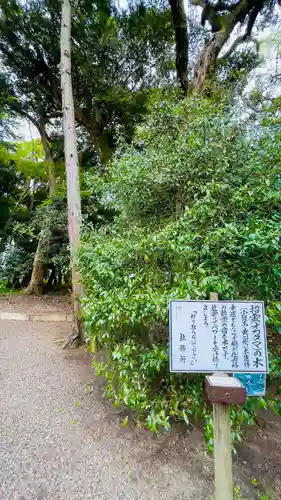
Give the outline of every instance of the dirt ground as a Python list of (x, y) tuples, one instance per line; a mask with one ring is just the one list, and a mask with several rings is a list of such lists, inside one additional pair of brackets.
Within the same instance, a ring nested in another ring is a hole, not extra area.
[[(115, 410), (103, 394), (103, 381), (92, 373), (90, 356), (84, 348), (62, 351), (60, 341), (65, 338), (69, 325), (4, 321), (0, 323), (0, 378), (1, 382), (0, 457), (0, 500), (85, 500), (157, 500), (209, 500), (213, 493), (213, 458), (207, 453), (201, 430), (178, 425), (173, 427), (172, 431), (155, 437), (147, 431), (136, 428), (131, 418), (126, 428), (120, 426), (127, 412)], [(281, 496), (281, 419), (268, 411), (262, 415), (262, 427), (247, 429), (244, 443), (237, 445), (237, 455), (234, 459), (234, 484), (239, 487), (242, 500), (279, 500)], [(67, 298), (55, 297), (39, 299), (35, 297), (12, 297), (11, 303), (1, 298), (0, 309), (4, 311), (25, 312), (31, 308), (33, 312), (68, 312), (70, 307)]]
[(31, 314), (48, 313), (58, 313), (71, 314), (71, 304), (69, 295), (44, 295), (40, 297), (32, 295), (18, 294), (11, 293), (11, 295), (7, 294), (0, 294), (0, 312), (14, 312)]
[[(269, 410), (263, 413), (260, 421), (262, 428), (258, 426), (245, 429), (245, 438), (242, 444), (236, 444), (237, 455), (233, 459), (234, 485), (240, 488), (241, 500), (281, 500), (281, 417), (276, 416)], [(198, 485), (196, 500), (209, 500), (213, 493), (213, 458), (207, 453), (202, 430), (193, 428), (188, 429), (183, 425), (175, 425), (170, 432), (154, 437), (148, 431), (136, 429), (132, 419), (127, 428), (121, 431), (126, 439), (130, 441), (136, 439), (141, 440), (143, 449), (147, 449), (152, 468), (154, 459), (162, 464), (178, 471), (178, 477), (184, 482), (185, 475), (190, 475), (194, 484)], [(120, 414), (113, 409), (111, 403), (103, 398), (103, 381), (94, 375), (93, 382), (95, 389), (95, 396), (103, 406), (106, 419), (120, 426), (126, 414), (125, 410)], [(65, 352), (65, 358), (81, 365), (81, 369), (91, 376), (91, 372), (88, 373), (90, 356), (82, 349)], [(172, 496), (170, 500), (194, 497), (193, 496)]]
[[(281, 496), (281, 466), (280, 462), (281, 456), (281, 417), (273, 415), (270, 409), (262, 413), (264, 428), (260, 428), (254, 427), (247, 430), (243, 444), (235, 445), (238, 453), (235, 462), (236, 482), (251, 487), (252, 479), (256, 480), (258, 487), (251, 488), (253, 497), (258, 499), (264, 495), (264, 500), (280, 500)], [(248, 499), (247, 495), (243, 495), (245, 499)]]

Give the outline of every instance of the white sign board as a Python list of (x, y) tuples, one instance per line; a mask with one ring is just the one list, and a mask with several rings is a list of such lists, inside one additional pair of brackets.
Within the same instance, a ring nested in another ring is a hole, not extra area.
[(268, 373), (268, 363), (264, 314), (264, 303), (259, 301), (179, 301), (175, 300), (169, 302), (170, 364), (170, 372), (178, 372), (207, 373), (211, 372), (244, 373)]

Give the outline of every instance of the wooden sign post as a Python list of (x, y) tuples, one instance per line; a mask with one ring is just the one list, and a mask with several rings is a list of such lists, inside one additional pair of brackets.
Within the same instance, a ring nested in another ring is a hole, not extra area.
[[(220, 403), (219, 392), (215, 390), (222, 387), (225, 392), (225, 399), (232, 399), (233, 405), (233, 392), (231, 397), (231, 389), (222, 383), (219, 387), (220, 378), (226, 384), (230, 385), (228, 375), (224, 373), (219, 374), (215, 373), (212, 377), (214, 380), (212, 385), (211, 377), (206, 377), (206, 390), (209, 401), (213, 403), (213, 420), (214, 442), (215, 498), (217, 500), (233, 500), (233, 483), (232, 460), (232, 441), (231, 437), (230, 408), (229, 403)], [(239, 384), (242, 390), (241, 399), (241, 404), (245, 403), (246, 395), (246, 390)], [(210, 293), (210, 300), (218, 301), (218, 293)]]
[(238, 379), (227, 375), (227, 373), (268, 373), (268, 364), (264, 315), (264, 303), (259, 301), (218, 301), (218, 294), (211, 294), (210, 301), (170, 301), (169, 308), (169, 330), (170, 338), (169, 347), (170, 371), (181, 373), (209, 373), (205, 380), (206, 393), (213, 406), (214, 446), (215, 478), (215, 500), (233, 500), (232, 455), (232, 447), (230, 417), (230, 405), (244, 404), (246, 397), (246, 389)]
[(215, 479), (215, 500), (233, 500), (233, 485), (232, 462), (232, 448), (231, 431), (229, 406), (225, 404), (215, 403), (213, 405), (213, 417), (214, 439), (214, 457)]
[(233, 500), (233, 495), (232, 455), (231, 427), (230, 422), (230, 404), (236, 404), (241, 405), (245, 403), (246, 397), (246, 390), (238, 380), (223, 373), (219, 374), (215, 373), (214, 375), (207, 377), (205, 381), (206, 391), (209, 400), (213, 405), (214, 452), (215, 474), (215, 500)]

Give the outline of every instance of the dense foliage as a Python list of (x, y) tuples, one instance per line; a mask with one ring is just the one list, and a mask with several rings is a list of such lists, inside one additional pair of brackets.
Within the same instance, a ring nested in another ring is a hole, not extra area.
[[(0, 232), (1, 256), (0, 281), (4, 281), (8, 287), (17, 289), (28, 285), (32, 269), (33, 259), (37, 245), (38, 236), (42, 227), (47, 224), (52, 227), (44, 264), (47, 282), (52, 267), (57, 263), (57, 273), (61, 272), (69, 260), (67, 247), (68, 243), (66, 219), (66, 205), (62, 197), (66, 195), (63, 189), (63, 178), (61, 184), (61, 190), (57, 193), (60, 195), (51, 206), (49, 201), (48, 182), (48, 165), (44, 158), (41, 141), (37, 140), (26, 142), (14, 141), (2, 141), (0, 148), (0, 161), (1, 175), (0, 198), (1, 209)], [(57, 161), (58, 174), (61, 169)], [(64, 262), (60, 259), (63, 252)]]
[[(104, 362), (95, 361), (96, 370), (108, 379), (106, 392), (116, 405), (126, 405), (134, 410), (139, 421), (152, 431), (169, 427), (171, 420), (204, 421), (206, 435), (212, 447), (212, 428), (209, 408), (203, 396), (203, 378), (199, 376), (175, 376), (168, 373), (167, 332), (167, 303), (172, 298), (208, 298), (211, 291), (217, 291), (221, 298), (262, 299), (266, 301), (271, 346), (271, 377), (280, 377), (281, 363), (274, 342), (275, 332), (281, 333), (280, 264), (280, 99), (274, 99), (278, 77), (267, 83), (268, 101), (261, 85), (248, 100), (247, 85), (252, 73), (262, 60), (259, 40), (254, 40), (258, 30), (274, 25), (277, 13), (275, 0), (231, 0), (224, 3), (190, 0), (188, 17), (182, 0), (131, 1), (122, 7), (113, 0), (79, 0), (72, 5), (72, 79), (79, 154), (82, 212), (85, 225), (79, 264), (85, 287), (83, 306), (88, 339), (93, 350), (104, 350)], [(68, 285), (69, 255), (66, 200), (67, 196), (63, 157), (59, 38), (61, 18), (61, 2), (57, 0), (0, 0), (0, 47), (2, 70), (0, 81), (0, 235), (1, 239), (0, 286), (23, 287), (31, 294)], [(239, 440), (241, 423), (254, 421), (256, 404), (267, 405), (263, 399), (249, 401), (245, 408), (232, 410), (233, 431)], [(25, 118), (37, 129), (40, 139), (24, 143), (16, 137), (17, 120)], [(269, 405), (279, 411), (278, 399), (270, 397)]]
[[(120, 212), (113, 223), (96, 230), (89, 226), (85, 231), (80, 260), (86, 291), (84, 302), (85, 323), (93, 348), (106, 348), (107, 360), (95, 364), (98, 371), (108, 379), (106, 391), (115, 404), (125, 404), (137, 411), (138, 418), (153, 432), (160, 426), (169, 427), (170, 418), (205, 420), (205, 430), (210, 440), (212, 432), (209, 417), (209, 409), (203, 397), (203, 377), (170, 374), (168, 370), (167, 333), (167, 305), (170, 298), (208, 299), (210, 291), (217, 291), (221, 299), (265, 299), (274, 328), (279, 324), (280, 311), (280, 229), (281, 225), (280, 162), (281, 128), (269, 120), (260, 124), (257, 135), (257, 124), (237, 116), (227, 103), (206, 99), (189, 98), (179, 104), (168, 101), (157, 102), (148, 120), (139, 128), (133, 143), (129, 146), (121, 142), (105, 181), (99, 182), (95, 177), (91, 178), (92, 187), (97, 187), (102, 201)], [(234, 431), (238, 437), (241, 423), (245, 420), (251, 421), (256, 401), (251, 399), (246, 410), (233, 410)]]
[[(113, 0), (80, 0), (72, 4), (72, 81), (75, 98), (74, 106), (79, 140), (80, 170), (96, 169), (100, 174), (116, 149), (120, 136), (130, 143), (136, 129), (148, 113), (150, 100), (161, 93), (183, 95), (195, 88), (200, 94), (204, 88), (209, 92), (219, 85), (235, 84), (239, 93), (245, 87), (248, 75), (260, 62), (257, 45), (251, 37), (261, 21), (265, 25), (274, 21), (274, 1), (262, 0), (256, 10), (250, 1), (229, 2), (222, 13), (218, 4), (208, 11), (208, 2), (200, 4), (194, 0), (189, 2), (188, 21), (182, 1), (133, 1), (121, 6)], [(24, 279), (6, 278), (14, 286), (29, 280), (28, 293), (38, 293), (44, 289), (43, 282), (52, 277), (51, 285), (61, 281), (60, 277), (67, 262), (67, 231), (61, 227), (62, 220), (66, 221), (65, 214), (66, 195), (63, 162), (61, 110), (62, 101), (59, 70), (60, 64), (60, 42), (61, 2), (57, 0), (32, 0), (25, 2), (18, 0), (0, 0), (0, 47), (2, 66), (0, 81), (0, 111), (6, 115), (0, 126), (7, 140), (14, 134), (19, 119), (27, 119), (37, 130), (42, 143), (41, 156), (35, 155), (30, 143), (30, 169), (21, 185), (15, 180), (9, 201), (9, 210), (5, 197), (4, 206), (2, 245), (7, 245), (4, 255), (6, 260), (16, 255), (18, 274), (26, 273)], [(94, 196), (90, 198), (85, 190), (82, 202), (84, 216), (99, 224), (112, 216)], [(225, 50), (231, 33), (241, 23), (244, 34)], [(25, 215), (22, 228), (17, 225), (17, 206)], [(56, 216), (58, 204), (64, 212), (62, 219)], [(6, 267), (2, 276), (8, 276), (13, 265)], [(42, 218), (42, 228), (36, 222)], [(26, 238), (18, 237), (24, 231)], [(30, 267), (34, 256), (32, 273)], [(58, 225), (51, 226), (58, 219)], [(22, 261), (22, 271), (18, 266)]]

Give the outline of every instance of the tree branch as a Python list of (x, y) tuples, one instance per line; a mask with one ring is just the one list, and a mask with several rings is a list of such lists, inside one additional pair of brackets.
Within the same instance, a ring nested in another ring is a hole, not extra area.
[(191, 3), (195, 6), (199, 6), (203, 8), (205, 8), (207, 4), (207, 0), (191, 0)]
[(250, 37), (245, 38), (245, 35), (241, 35), (243, 36), (240, 36), (235, 40), (231, 46), (228, 51), (219, 58), (218, 59), (218, 63), (222, 63), (223, 62), (230, 57), (239, 45), (250, 42), (254, 43), (256, 45), (257, 53), (259, 53), (260, 46), (260, 42), (257, 39)]
[[(61, 97), (59, 81), (57, 77), (53, 75), (52, 71), (45, 62), (38, 62), (28, 51), (27, 55), (21, 46), (15, 47), (14, 52), (9, 51), (4, 43), (0, 40), (0, 50), (7, 58), (23, 75), (32, 81), (34, 81), (34, 88), (38, 87), (42, 92), (50, 98), (59, 109), (61, 108)], [(29, 60), (34, 67), (30, 69), (28, 66), (24, 66), (18, 59), (18, 54), (21, 54)], [(39, 77), (35, 81), (35, 76)]]
[(17, 201), (14, 207), (14, 211), (11, 213), (6, 222), (3, 231), (3, 232), (6, 237), (6, 234), (13, 220), (15, 213), (15, 211), (18, 207), (23, 201), (28, 194), (29, 192), (30, 187), (29, 186), (29, 181), (28, 179), (28, 184), (26, 188), (22, 193), (18, 200)]
[[(207, 19), (210, 23), (214, 34), (211, 40), (205, 44), (195, 68), (192, 87), (201, 93), (204, 83), (214, 69), (220, 52), (228, 41), (233, 30), (238, 23), (243, 23), (248, 17), (246, 32), (242, 40), (240, 36), (228, 52), (228, 55), (234, 51), (238, 44), (246, 40), (250, 35), (257, 16), (264, 6), (267, 0), (240, 0), (225, 9), (226, 13), (220, 14), (220, 11), (217, 11), (218, 5), (221, 9), (225, 2), (219, 2), (215, 4), (210, 3), (209, 0), (202, 2), (202, 0), (192, 0), (192, 2), (202, 6), (204, 4), (202, 15), (202, 23), (204, 24)], [(228, 56), (222, 56), (226, 58)]]
[(250, 36), (255, 22), (258, 15), (263, 5), (263, 0), (259, 0), (257, 3), (257, 5), (253, 8), (249, 14), (249, 16), (245, 37), (246, 38)]
[(11, 101), (11, 107), (14, 111), (28, 120), (35, 126), (37, 127), (37, 121), (26, 111), (20, 106), (17, 102)]

